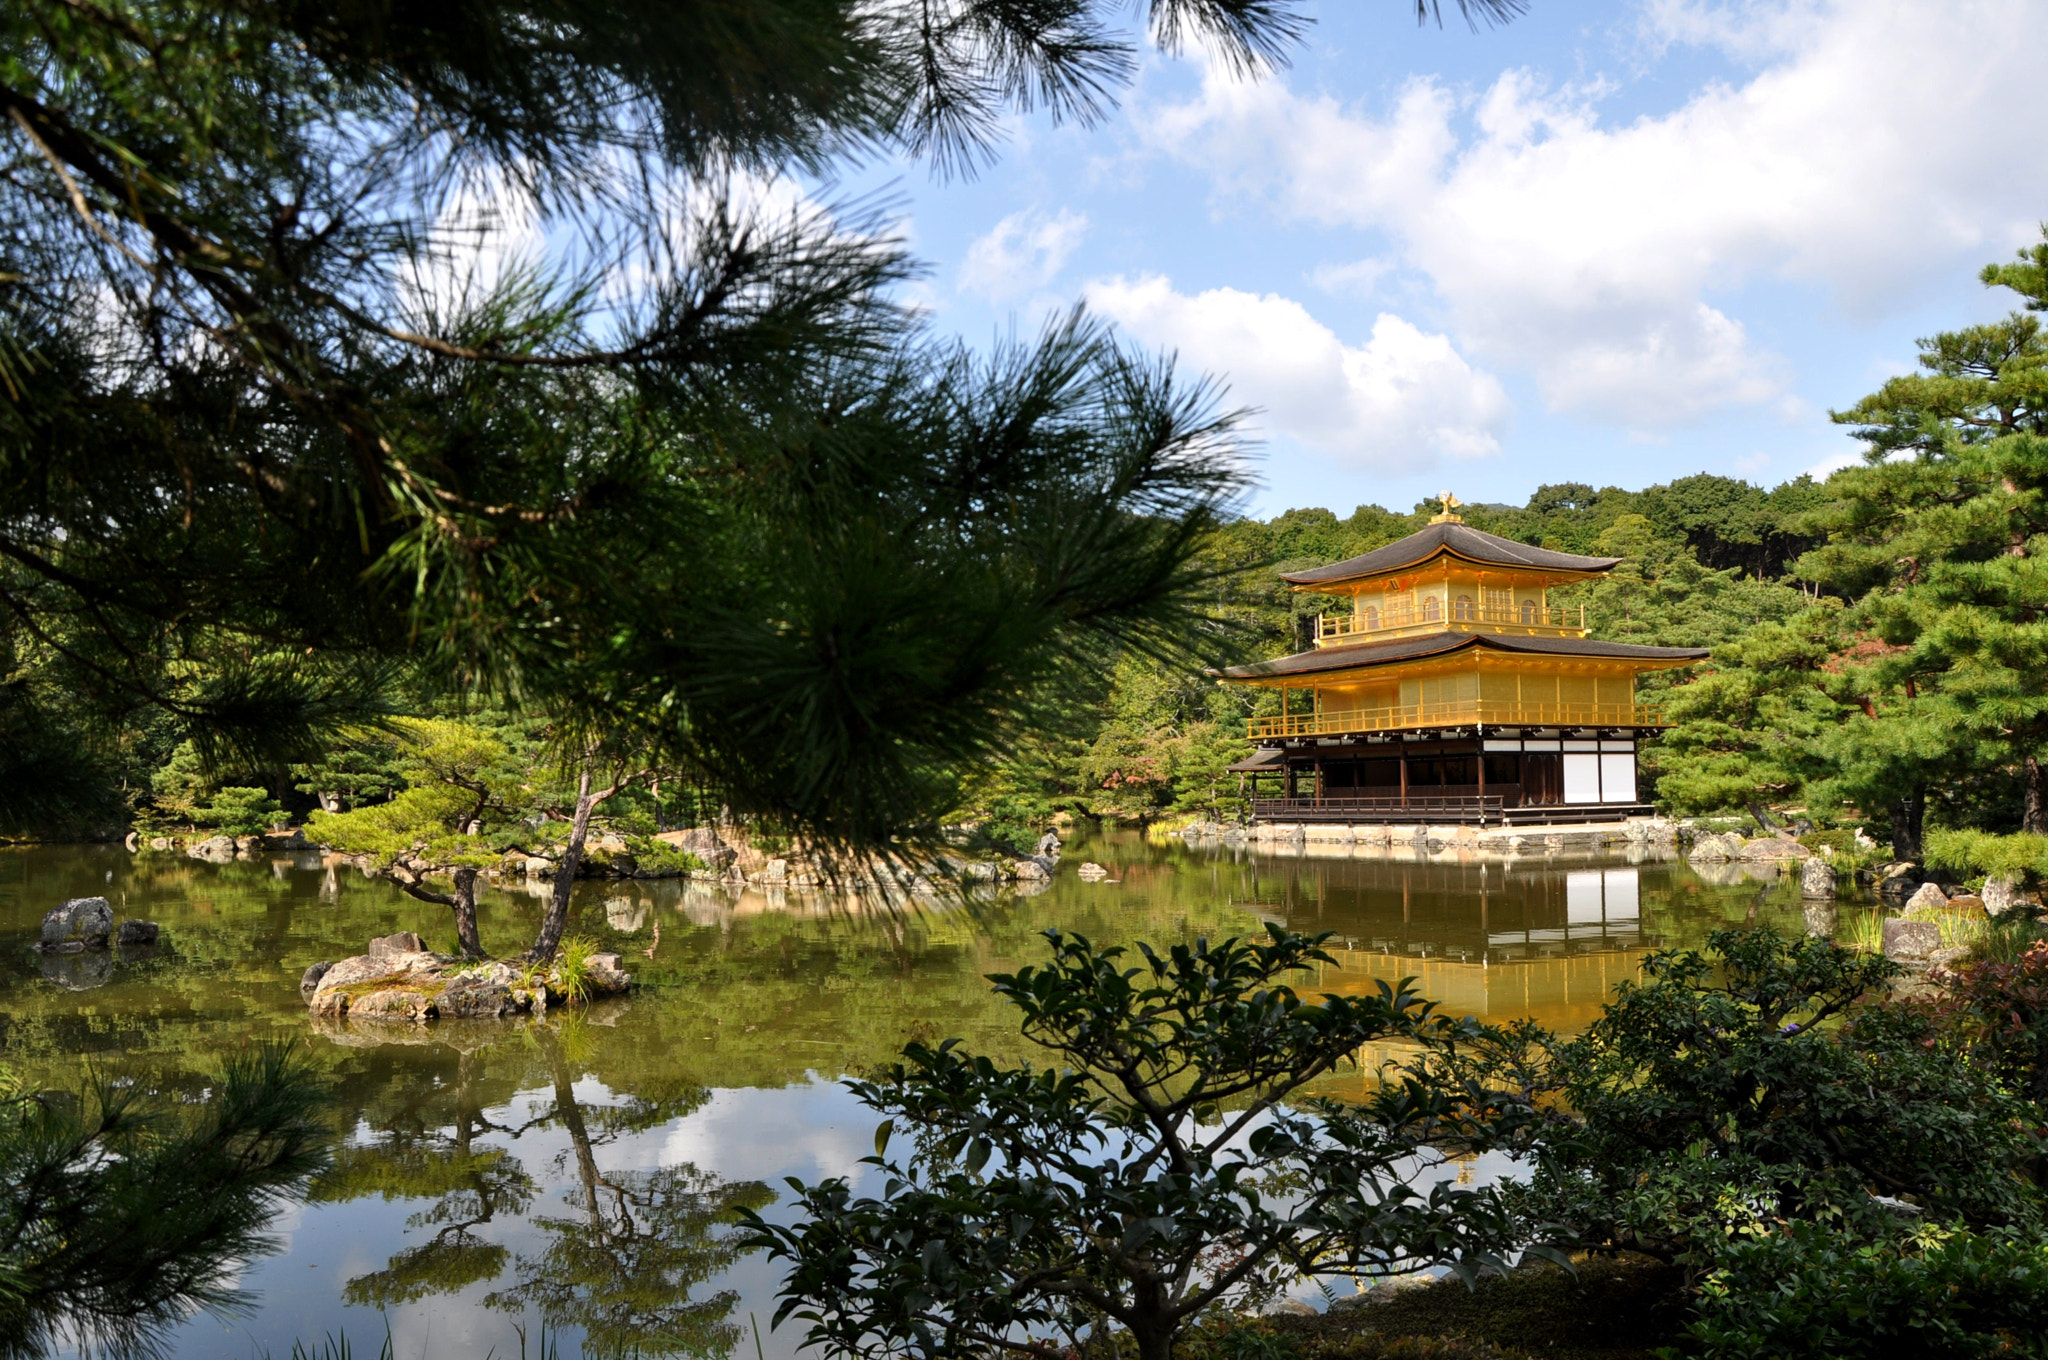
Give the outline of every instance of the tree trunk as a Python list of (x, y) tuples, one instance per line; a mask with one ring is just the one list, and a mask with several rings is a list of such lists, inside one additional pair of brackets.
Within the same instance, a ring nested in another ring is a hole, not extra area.
[(1174, 1329), (1162, 1320), (1154, 1320), (1148, 1325), (1142, 1321), (1131, 1328), (1139, 1360), (1172, 1360)]
[(587, 763), (579, 774), (578, 791), (569, 840), (556, 870), (551, 898), (539, 933), (528, 955), (537, 962), (552, 959), (558, 949), (566, 927), (571, 895), (582, 857), (594, 807), (613, 791), (608, 789), (596, 795), (592, 794), (590, 773)]
[(1893, 803), (1891, 811), (1893, 856), (1897, 861), (1918, 861), (1922, 854), (1922, 831), (1924, 808), (1924, 791), (1916, 788), (1909, 794)]
[(2023, 761), (2024, 783), (2024, 797), (2022, 831), (2035, 834), (2048, 834), (2048, 774), (2037, 757), (2029, 755)]
[(460, 951), (465, 959), (481, 959), (485, 957), (478, 933), (476, 899), (477, 869), (469, 867), (458, 867), (453, 870), (454, 890), (452, 907)]

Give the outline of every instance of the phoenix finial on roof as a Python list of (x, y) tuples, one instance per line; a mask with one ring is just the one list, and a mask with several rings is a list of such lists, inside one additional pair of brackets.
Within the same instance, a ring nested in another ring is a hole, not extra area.
[(1464, 503), (1448, 490), (1439, 492), (1438, 499), (1442, 507), (1440, 513), (1432, 517), (1431, 523), (1462, 522), (1462, 517), (1455, 513), (1456, 509)]

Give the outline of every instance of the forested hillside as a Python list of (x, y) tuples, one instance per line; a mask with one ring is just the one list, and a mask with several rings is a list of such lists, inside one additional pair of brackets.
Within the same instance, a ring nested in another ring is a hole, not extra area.
[[(1702, 474), (1636, 492), (1571, 483), (1543, 486), (1524, 506), (1466, 505), (1459, 510), (1468, 523), (1488, 532), (1554, 549), (1628, 559), (1608, 580), (1553, 595), (1559, 603), (1585, 603), (1596, 636), (1652, 644), (1724, 647), (1759, 624), (1792, 621), (1816, 606), (1814, 589), (1788, 579), (1793, 563), (1821, 539), (1804, 525), (1829, 499), (1827, 490), (1804, 476), (1770, 491), (1736, 479)], [(1224, 769), (1251, 749), (1241, 735), (1259, 697), (1241, 688), (1219, 688), (1184, 658), (1127, 653), (1107, 669), (1097, 692), (1075, 696), (1070, 730), (1048, 734), (983, 780), (969, 806), (972, 814), (1004, 824), (1035, 824), (1058, 810), (1130, 820), (1183, 816), (1231, 818), (1241, 812), (1237, 777)], [(1217, 528), (1203, 550), (1213, 578), (1215, 631), (1199, 648), (1210, 665), (1274, 657), (1310, 647), (1317, 614), (1349, 611), (1348, 601), (1289, 591), (1279, 574), (1355, 556), (1415, 532), (1441, 507), (1431, 500), (1402, 513), (1365, 505), (1341, 518), (1331, 509), (1294, 509), (1268, 521), (1244, 519)], [(1651, 673), (1649, 686), (1684, 685), (1686, 674)]]

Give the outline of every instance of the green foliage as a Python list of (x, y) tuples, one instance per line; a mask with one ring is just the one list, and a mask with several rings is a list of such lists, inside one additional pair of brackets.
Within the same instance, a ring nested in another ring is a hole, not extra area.
[(320, 1094), (306, 1066), (286, 1047), (266, 1047), (229, 1058), (206, 1100), (153, 1104), (142, 1084), (119, 1084), (96, 1074), (73, 1099), (65, 1093), (15, 1094), (0, 1105), (0, 1346), (9, 1355), (40, 1354), (73, 1331), (95, 1348), (122, 1350), (147, 1346), (196, 1307), (232, 1304), (240, 1295), (232, 1282), (246, 1263), (274, 1247), (266, 1231), (276, 1209), (300, 1193), (327, 1155)]
[(1813, 939), (1787, 941), (1768, 931), (1719, 931), (1709, 937), (1709, 953), (1657, 953), (1645, 960), (1643, 983), (1624, 983), (1598, 1020), (1577, 1038), (1562, 1040), (1526, 1023), (1498, 1033), (1451, 1065), (1452, 1074), (1494, 1087), (1508, 1104), (1544, 1116), (1531, 1124), (1527, 1151), (1535, 1163), (1522, 1208), (1532, 1219), (1561, 1224), (1586, 1246), (1627, 1248), (1702, 1265), (1728, 1236), (1765, 1231), (1781, 1220), (1820, 1223), (1836, 1231), (1883, 1237), (1893, 1221), (1873, 1195), (1909, 1196), (1932, 1214), (1980, 1225), (2038, 1222), (2043, 1204), (2031, 1167), (2040, 1150), (2038, 1119), (1995, 1073), (1970, 1060), (1970, 1049), (1917, 1011), (1857, 1004), (1896, 974), (1897, 965)]
[(637, 874), (648, 877), (680, 876), (700, 871), (706, 867), (705, 863), (695, 854), (655, 838), (634, 836), (627, 839), (628, 850), (635, 862)]
[(557, 991), (572, 1005), (588, 1001), (592, 991), (592, 983), (589, 973), (591, 956), (600, 951), (599, 943), (581, 934), (563, 938), (549, 978), (552, 989)]
[[(322, 799), (321, 807), (331, 811), (345, 811), (354, 807), (387, 799), (404, 787), (401, 742), (390, 732), (375, 731), (347, 735), (315, 761), (295, 763), (288, 768), (298, 792)], [(328, 799), (339, 805), (327, 808)]]
[(877, 1080), (848, 1083), (865, 1105), (885, 1115), (871, 1163), (887, 1180), (881, 1198), (856, 1197), (842, 1179), (795, 1187), (804, 1218), (790, 1227), (753, 1218), (760, 1245), (789, 1265), (777, 1317), (806, 1320), (805, 1342), (850, 1354), (971, 1355), (1018, 1335), (1063, 1334), (1072, 1345), (1107, 1320), (1127, 1329), (1144, 1360), (1168, 1360), (1176, 1337), (1206, 1309), (1262, 1299), (1297, 1274), (1390, 1275), (1445, 1262), (1467, 1278), (1498, 1262), (1515, 1232), (1494, 1191), (1417, 1175), (1455, 1146), (1486, 1146), (1496, 1131), (1472, 1121), (1466, 1097), (1454, 1089), (1396, 1080), (1359, 1107), (1305, 1098), (1301, 1088), (1378, 1042), (1399, 1041), (1438, 1050), (1468, 1035), (1470, 1023), (1446, 1021), (1405, 986), (1306, 1004), (1284, 980), (1327, 957), (1316, 938), (1273, 930), (1270, 939), (1127, 951), (1050, 931), (1051, 961), (993, 977), (997, 992), (1019, 1010), (1024, 1035), (1051, 1053), (1052, 1067), (1003, 1066), (948, 1043), (914, 1044)]
[(1926, 863), (1931, 867), (1945, 869), (1962, 876), (1989, 876), (2004, 875), (2036, 882), (2048, 881), (2048, 835), (2029, 833), (2000, 834), (1966, 829), (1945, 829), (1928, 833), (1926, 845)]
[(192, 818), (198, 824), (215, 828), (222, 834), (233, 836), (261, 835), (278, 825), (282, 815), (282, 807), (265, 789), (258, 787), (229, 786), (216, 790), (206, 805), (193, 811)]
[(1993, 1356), (2048, 1357), (2048, 1245), (2035, 1234), (2005, 1230), (1976, 1233), (1932, 1225), (1903, 1237), (1860, 1243), (1813, 1223), (1793, 1223), (1778, 1231), (1731, 1239), (1716, 1252), (1714, 1268), (1701, 1283), (1697, 1319), (1688, 1327), (1689, 1351), (1711, 1360), (1877, 1360), (1900, 1356), (1963, 1360)]

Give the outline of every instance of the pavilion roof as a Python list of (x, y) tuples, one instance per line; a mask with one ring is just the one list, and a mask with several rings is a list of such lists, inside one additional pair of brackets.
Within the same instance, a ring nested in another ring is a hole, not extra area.
[(1357, 669), (1448, 654), (1472, 646), (1513, 653), (1653, 662), (1669, 665), (1704, 659), (1711, 653), (1705, 648), (1647, 646), (1589, 639), (1448, 631), (1304, 652), (1264, 662), (1207, 671), (1213, 677), (1231, 680), (1253, 680)]
[(1294, 585), (1316, 585), (1381, 575), (1418, 565), (1444, 553), (1478, 564), (1527, 570), (1598, 574), (1612, 569), (1622, 559), (1582, 556), (1536, 547), (1489, 534), (1454, 519), (1430, 524), (1416, 533), (1362, 555), (1322, 567), (1282, 574), (1284, 579)]

